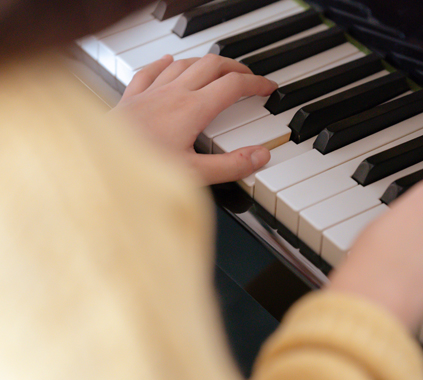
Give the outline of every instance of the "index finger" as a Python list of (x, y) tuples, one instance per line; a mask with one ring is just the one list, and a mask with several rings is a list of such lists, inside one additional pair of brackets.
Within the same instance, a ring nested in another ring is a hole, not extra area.
[(199, 60), (181, 74), (177, 80), (181, 85), (193, 91), (198, 90), (231, 72), (235, 72), (247, 74), (252, 74), (251, 70), (243, 64), (232, 59), (212, 54), (208, 54)]
[(278, 84), (266, 78), (252, 74), (246, 74), (235, 72), (230, 72), (230, 73), (214, 81), (200, 90), (206, 100), (206, 106), (214, 117), (240, 99), (240, 97), (257, 95), (262, 96), (267, 96), (269, 95), (278, 88)]

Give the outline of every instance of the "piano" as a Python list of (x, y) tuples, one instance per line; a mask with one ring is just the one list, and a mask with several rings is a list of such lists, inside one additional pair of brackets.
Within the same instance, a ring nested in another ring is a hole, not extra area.
[[(311, 0), (306, 3), (301, 0), (199, 0), (187, 2), (185, 7), (172, 0), (157, 1), (100, 33), (77, 40), (72, 55), (90, 69), (89, 77), (76, 70), (79, 77), (112, 107), (136, 71), (167, 53), (178, 59), (204, 55), (210, 52), (240, 60), (255, 72), (278, 82), (280, 88), (268, 98), (252, 97), (241, 99), (218, 116), (197, 139), (197, 151), (209, 154), (228, 152), (246, 145), (261, 144), (271, 149), (271, 161), (250, 177), (236, 183), (212, 186), (218, 218), (217, 273), (218, 286), (234, 289), (234, 283), (242, 292), (236, 303), (231, 289), (222, 299), (236, 316), (247, 315), (251, 322), (244, 330), (237, 322), (229, 321), (231, 312), (223, 313), (235, 335), (249, 334), (252, 342), (245, 351), (245, 340), (234, 343), (236, 353), (242, 351), (244, 374), (249, 375), (252, 359), (261, 343), (272, 331), (287, 308), (303, 294), (324, 284), (330, 271), (338, 265), (347, 254), (357, 236), (366, 225), (389, 209), (390, 203), (423, 177), (423, 60), (423, 28), (419, 22), (423, 5), (411, 0), (392, 5), (378, 0)], [(252, 314), (241, 312), (244, 300), (256, 305)], [(251, 325), (258, 331), (251, 336)]]

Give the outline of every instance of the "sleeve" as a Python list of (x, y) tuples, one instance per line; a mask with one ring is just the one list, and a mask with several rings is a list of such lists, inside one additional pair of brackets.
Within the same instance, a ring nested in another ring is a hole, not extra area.
[(235, 380), (240, 378), (227, 346), (213, 291), (213, 222), (210, 196), (170, 157), (121, 123), (112, 123), (104, 117), (104, 109), (62, 66), (55, 56), (46, 56), (5, 67), (0, 72), (0, 107), (2, 118), (0, 133), (0, 257), (0, 378), (9, 380), (134, 379), (152, 380), (173, 379)]
[(300, 379), (327, 380), (343, 379), (352, 380), (382, 380), (423, 379), (423, 367), (421, 350), (417, 342), (394, 317), (366, 300), (351, 295), (341, 294), (325, 290), (313, 292), (299, 301), (290, 310), (279, 328), (263, 347), (256, 364), (253, 380), (296, 380)]

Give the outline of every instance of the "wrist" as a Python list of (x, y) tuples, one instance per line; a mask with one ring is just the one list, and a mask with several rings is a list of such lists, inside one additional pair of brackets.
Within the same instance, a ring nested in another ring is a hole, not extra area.
[(366, 276), (366, 271), (342, 271), (334, 274), (326, 288), (333, 291), (359, 296), (383, 308), (392, 315), (414, 334), (418, 333), (421, 323), (421, 318), (423, 314), (423, 306), (419, 292), (420, 287), (403, 279), (391, 274), (390, 276), (380, 273), (373, 276)]

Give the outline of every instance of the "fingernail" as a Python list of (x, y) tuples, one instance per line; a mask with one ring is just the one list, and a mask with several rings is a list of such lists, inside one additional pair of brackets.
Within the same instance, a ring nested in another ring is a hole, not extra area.
[(161, 59), (162, 60), (167, 60), (170, 59), (168, 58), (173, 59), (173, 56), (169, 54), (164, 55)]
[(269, 153), (267, 149), (263, 148), (259, 148), (251, 154), (251, 161), (253, 166), (255, 170), (261, 167), (267, 162), (269, 155)]
[(279, 87), (278, 83), (272, 80), (269, 81), (272, 82), (275, 88), (278, 88)]

